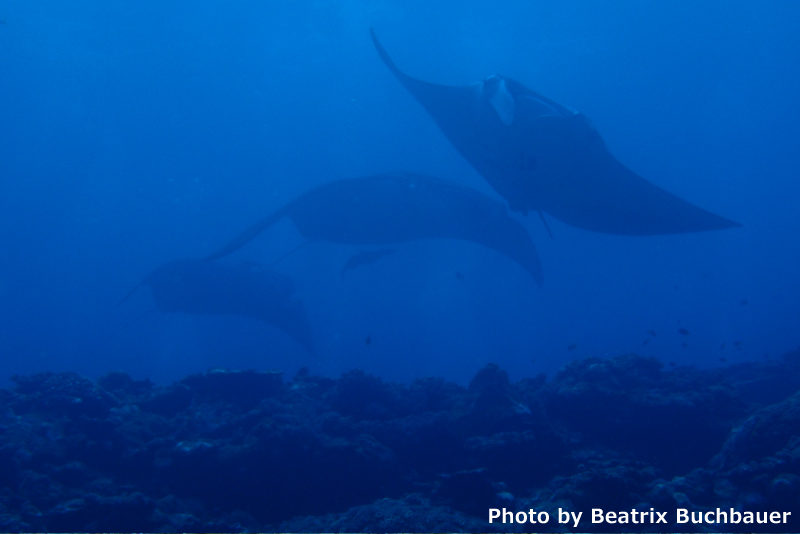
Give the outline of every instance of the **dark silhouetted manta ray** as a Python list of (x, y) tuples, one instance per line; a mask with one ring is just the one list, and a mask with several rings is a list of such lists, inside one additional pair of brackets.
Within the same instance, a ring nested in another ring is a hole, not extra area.
[(319, 240), (364, 246), (383, 245), (432, 238), (445, 238), (471, 241), (500, 252), (515, 261), (530, 273), (538, 284), (542, 284), (542, 268), (535, 248), (529, 234), (519, 222), (510, 217), (504, 204), (476, 191), (445, 180), (414, 173), (390, 173), (381, 175), (329, 182), (307, 192), (253, 225), (206, 259), (214, 260), (236, 251), (278, 220), (284, 217), (290, 218), (302, 236), (311, 241)]
[(394, 249), (380, 249), (376, 250), (364, 250), (350, 257), (346, 262), (340, 272), (340, 276), (343, 277), (346, 272), (362, 266), (371, 264), (376, 262), (381, 258), (394, 253)]
[(508, 203), (513, 211), (543, 211), (568, 224), (591, 231), (627, 235), (654, 235), (722, 229), (741, 225), (691, 204), (649, 182), (623, 166), (609, 151), (601, 137), (586, 117), (526, 88), (514, 80), (496, 75), (479, 82), (463, 86), (437, 85), (412, 78), (398, 69), (372, 31), (372, 39), (380, 57), (396, 77), (427, 111), (448, 139), (460, 153)]
[[(304, 307), (296, 295), (294, 280), (287, 276), (253, 264), (240, 266), (195, 259), (181, 259), (165, 263), (146, 276), (140, 284), (149, 286), (157, 309), (163, 312), (178, 312), (194, 314), (224, 314), (244, 316), (262, 320), (284, 331), (311, 354), (315, 353), (312, 338), (312, 333)], [(136, 288), (123, 299), (127, 299)]]

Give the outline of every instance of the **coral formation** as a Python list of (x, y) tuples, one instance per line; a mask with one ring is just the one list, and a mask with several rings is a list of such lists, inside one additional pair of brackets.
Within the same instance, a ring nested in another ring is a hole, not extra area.
[[(468, 387), (424, 377), (406, 385), (390, 383), (356, 370), (335, 379), (317, 376), (304, 369), (288, 381), (278, 372), (209, 370), (164, 387), (114, 372), (94, 382), (71, 373), (49, 373), (14, 378), (15, 388), (0, 391), (0, 529), (7, 531), (404, 531), (525, 531), (531, 526), (488, 523), (488, 508), (547, 511), (554, 518), (559, 507), (588, 514), (591, 508), (712, 511), (717, 508), (755, 511), (798, 510), (800, 496), (800, 351), (776, 361), (711, 370), (681, 368), (665, 371), (657, 360), (631, 355), (608, 359), (591, 358), (570, 363), (550, 382), (541, 377), (513, 382), (494, 364), (480, 370)], [(671, 531), (708, 529), (708, 525), (670, 523)], [(584, 518), (582, 531), (603, 531), (612, 525), (593, 525)], [(788, 525), (758, 525), (785, 531), (797, 529), (796, 517)], [(639, 532), (644, 525), (628, 525)]]

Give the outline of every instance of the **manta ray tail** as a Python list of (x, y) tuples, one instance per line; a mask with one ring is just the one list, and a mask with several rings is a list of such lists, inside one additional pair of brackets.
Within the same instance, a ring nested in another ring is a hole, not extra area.
[(280, 209), (275, 212), (260, 220), (241, 233), (228, 243), (218, 250), (210, 255), (204, 258), (207, 261), (215, 260), (230, 254), (234, 252), (255, 238), (262, 232), (273, 224), (284, 215), (284, 209)]
[(135, 286), (127, 293), (121, 298), (117, 305), (117, 306), (121, 306), (123, 304), (132, 297), (132, 296), (139, 288), (142, 284), (144, 282), (140, 282)]

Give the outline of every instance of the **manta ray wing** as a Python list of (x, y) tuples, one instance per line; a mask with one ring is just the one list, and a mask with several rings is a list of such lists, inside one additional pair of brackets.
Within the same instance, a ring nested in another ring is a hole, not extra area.
[(622, 235), (650, 235), (684, 233), (728, 228), (740, 225), (688, 202), (646, 180), (628, 169), (611, 154), (596, 130), (581, 113), (567, 116), (549, 115), (539, 116), (528, 122), (521, 121), (511, 127), (507, 147), (518, 155), (493, 160), (476, 162), (488, 174), (505, 176), (515, 192), (517, 201), (530, 208), (543, 210), (565, 223), (591, 231)]

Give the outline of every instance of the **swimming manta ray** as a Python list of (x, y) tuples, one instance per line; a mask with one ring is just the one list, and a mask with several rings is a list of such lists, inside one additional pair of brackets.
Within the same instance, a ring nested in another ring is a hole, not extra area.
[(374, 263), (381, 258), (394, 253), (394, 249), (380, 249), (376, 250), (364, 250), (350, 257), (346, 262), (340, 272), (342, 278), (347, 271), (356, 269), (356, 268)]
[(692, 232), (728, 228), (740, 225), (691, 204), (649, 182), (623, 166), (609, 151), (601, 137), (586, 117), (526, 88), (514, 80), (497, 75), (490, 76), (483, 81), (463, 86), (437, 85), (412, 78), (399, 70), (371, 30), (374, 44), (382, 60), (402, 84), (423, 106), (456, 149), (508, 202), (513, 211), (543, 211), (568, 224), (591, 231), (627, 235), (648, 235)]
[[(284, 331), (311, 354), (315, 353), (311, 330), (304, 307), (296, 294), (294, 280), (287, 276), (259, 266), (249, 265), (238, 266), (196, 259), (181, 259), (168, 262), (158, 267), (144, 278), (140, 285), (149, 286), (157, 310), (164, 312), (179, 312), (193, 314), (236, 315), (254, 318), (268, 323)], [(127, 299), (136, 288), (123, 299)]]
[(300, 234), (310, 241), (322, 240), (338, 243), (365, 246), (385, 245), (424, 239), (441, 238), (471, 241), (495, 250), (514, 260), (531, 274), (540, 286), (543, 278), (541, 265), (531, 237), (520, 223), (508, 215), (505, 205), (479, 192), (449, 181), (420, 174), (396, 172), (360, 178), (328, 182), (307, 192), (251, 226), (219, 250), (205, 259), (209, 260), (218, 259), (239, 249), (284, 216), (291, 219)]

